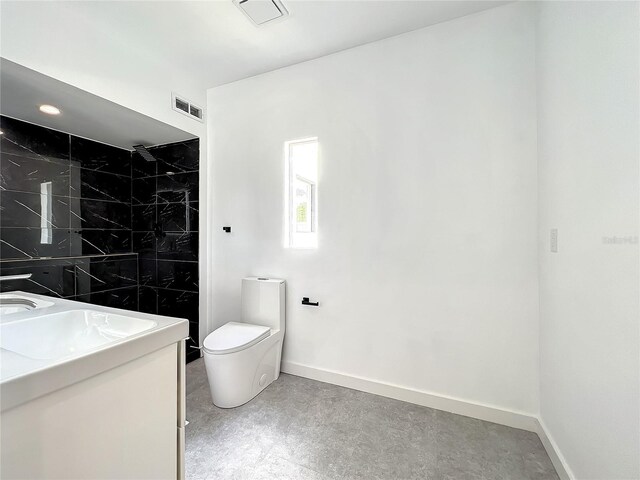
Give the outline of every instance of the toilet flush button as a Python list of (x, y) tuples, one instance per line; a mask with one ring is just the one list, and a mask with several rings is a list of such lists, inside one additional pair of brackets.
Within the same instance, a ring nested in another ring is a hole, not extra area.
[(259, 385), (263, 387), (267, 380), (267, 375), (265, 374), (263, 374), (260, 379), (259, 381)]

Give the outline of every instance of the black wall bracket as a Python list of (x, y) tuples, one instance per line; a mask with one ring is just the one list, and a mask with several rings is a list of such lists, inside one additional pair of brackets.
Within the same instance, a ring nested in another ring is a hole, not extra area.
[(311, 302), (309, 301), (309, 297), (303, 297), (302, 301), (302, 305), (315, 306), (319, 306), (319, 302)]
[(229, 233), (231, 232), (231, 227), (229, 226), (224, 226), (223, 229), (224, 232)]

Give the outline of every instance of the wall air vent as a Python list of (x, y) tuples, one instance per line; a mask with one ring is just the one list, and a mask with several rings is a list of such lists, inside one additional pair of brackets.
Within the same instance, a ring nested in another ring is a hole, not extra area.
[(284, 18), (289, 15), (289, 13), (280, 0), (233, 0), (233, 2), (255, 25), (259, 26), (269, 22)]
[(202, 108), (193, 104), (193, 103), (174, 93), (172, 93), (172, 109), (178, 112), (188, 116), (197, 120), (203, 123), (204, 117), (204, 113)]

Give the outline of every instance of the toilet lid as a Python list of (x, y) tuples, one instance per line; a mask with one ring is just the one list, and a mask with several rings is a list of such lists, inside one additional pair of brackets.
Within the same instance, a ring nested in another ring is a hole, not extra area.
[(227, 354), (242, 350), (257, 343), (270, 335), (270, 327), (251, 324), (234, 322), (229, 322), (209, 334), (205, 339), (203, 345), (205, 351), (212, 354)]

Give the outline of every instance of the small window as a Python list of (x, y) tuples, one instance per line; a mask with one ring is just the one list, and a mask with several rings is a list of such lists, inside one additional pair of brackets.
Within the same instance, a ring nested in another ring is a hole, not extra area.
[(317, 181), (318, 159), (318, 142), (316, 137), (297, 141), (285, 142), (285, 156), (286, 160), (285, 171), (286, 175), (285, 198), (285, 246), (292, 248), (317, 248)]

